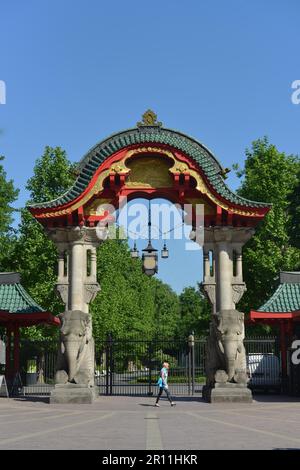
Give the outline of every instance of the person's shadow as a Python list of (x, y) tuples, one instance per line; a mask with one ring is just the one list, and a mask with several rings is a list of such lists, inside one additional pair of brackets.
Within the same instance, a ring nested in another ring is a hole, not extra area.
[(153, 404), (149, 404), (139, 403), (139, 406), (148, 407), (155, 407), (155, 403)]

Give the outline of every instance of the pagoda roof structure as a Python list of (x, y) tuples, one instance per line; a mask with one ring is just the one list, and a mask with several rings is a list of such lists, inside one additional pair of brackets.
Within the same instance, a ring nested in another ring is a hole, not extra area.
[(262, 320), (299, 319), (300, 321), (300, 272), (280, 272), (280, 283), (270, 299), (268, 299), (259, 309), (250, 311), (250, 319), (254, 321), (257, 320)]
[(207, 225), (220, 225), (221, 220), (230, 225), (256, 225), (272, 207), (268, 203), (248, 200), (234, 192), (225, 184), (227, 170), (222, 167), (212, 152), (204, 145), (193, 138), (179, 131), (163, 127), (153, 111), (149, 110), (144, 113), (142, 122), (138, 122), (136, 127), (116, 133), (99, 142), (85, 154), (78, 165), (76, 182), (65, 193), (50, 201), (29, 204), (28, 208), (36, 219), (46, 226), (92, 225), (101, 218), (96, 212), (96, 208), (102, 200), (112, 205), (121, 196), (132, 197), (164, 197), (174, 202), (185, 203), (201, 201), (206, 205)]
[(26, 326), (30, 326), (42, 323), (55, 325), (59, 325), (60, 323), (59, 319), (43, 309), (35, 302), (21, 284), (20, 274), (12, 272), (0, 273), (0, 325), (11, 324), (16, 324), (21, 327)]

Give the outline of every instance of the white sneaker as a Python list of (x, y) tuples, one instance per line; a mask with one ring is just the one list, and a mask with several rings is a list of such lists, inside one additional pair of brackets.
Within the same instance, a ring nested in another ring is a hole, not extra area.
[(171, 406), (176, 406), (176, 403), (175, 402), (171, 402)]
[(157, 403), (156, 402), (155, 407), (159, 407), (161, 406)]

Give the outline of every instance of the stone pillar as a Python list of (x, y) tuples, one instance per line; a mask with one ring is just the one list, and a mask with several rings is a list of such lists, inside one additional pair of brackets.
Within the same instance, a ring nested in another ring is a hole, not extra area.
[(97, 258), (96, 249), (97, 248), (93, 247), (91, 249), (91, 272), (90, 276), (96, 283), (97, 277)]
[(236, 276), (237, 278), (242, 280), (243, 277), (242, 272), (242, 247), (240, 246), (239, 245), (236, 251)]
[[(217, 264), (217, 288), (216, 305), (217, 311), (222, 310), (233, 309), (232, 288), (233, 267), (232, 260), (232, 248), (230, 244), (226, 238), (231, 232), (225, 234), (225, 237), (220, 236), (221, 240), (216, 243), (217, 247), (216, 251), (218, 263)], [(218, 233), (218, 235), (223, 235), (222, 233)], [(217, 235), (217, 239), (219, 238)]]
[[(246, 288), (243, 281), (242, 268), (242, 247), (250, 239), (254, 232), (252, 228), (226, 226), (204, 227), (204, 273), (203, 288), (212, 305), (212, 316), (210, 324), (210, 331), (207, 342), (206, 355), (206, 384), (203, 389), (203, 396), (206, 401), (213, 402), (235, 401), (240, 402), (252, 402), (252, 393), (247, 387), (246, 354), (243, 342), (244, 338), (244, 314), (235, 310), (235, 305), (241, 298)], [(210, 272), (209, 251), (213, 252), (214, 262), (214, 268), (213, 273)], [(236, 256), (236, 271), (234, 272), (233, 266), (234, 252)]]
[(69, 310), (80, 310), (88, 313), (88, 306), (84, 298), (84, 284), (86, 276), (86, 271), (85, 248), (83, 244), (82, 240), (71, 242), (70, 250), (71, 258), (70, 268), (71, 267), (69, 286)]
[[(242, 267), (242, 247), (251, 237), (254, 233), (254, 229), (246, 227), (218, 226), (214, 227), (208, 227), (204, 229), (204, 253), (209, 250), (213, 250), (215, 261), (215, 267), (213, 279), (210, 275), (208, 277), (204, 268), (204, 278), (203, 287), (209, 299), (213, 306), (213, 311), (227, 310), (234, 309), (236, 304), (238, 303), (246, 289), (245, 283), (243, 282)], [(237, 256), (236, 267), (236, 274), (234, 277), (233, 268), (233, 252), (235, 251)], [(214, 291), (214, 295), (210, 294)]]
[[(215, 313), (216, 311), (216, 277), (215, 279), (216, 267), (214, 249), (214, 244), (206, 244), (203, 248), (203, 281), (202, 285), (205, 293), (207, 297), (212, 305), (212, 312)], [(209, 255), (211, 251), (213, 258), (212, 262), (214, 266), (211, 273), (211, 267)]]
[[(56, 289), (60, 296), (67, 309), (68, 307), (68, 289), (69, 281), (68, 283), (69, 264), (68, 245), (64, 243), (58, 241), (56, 244), (58, 251), (58, 281), (57, 279)], [(67, 272), (65, 272), (65, 256), (67, 252)]]
[(204, 278), (208, 278), (210, 275), (210, 265), (209, 252), (206, 246), (206, 248), (203, 249), (203, 263), (204, 267), (203, 271), (204, 275)]
[[(99, 227), (64, 227), (49, 229), (47, 234), (54, 242), (58, 249), (58, 276), (57, 289), (65, 305), (65, 312), (59, 316), (62, 322), (60, 341), (58, 347), (58, 353), (55, 389), (51, 392), (50, 403), (92, 403), (95, 397), (94, 382), (94, 343), (92, 331), (92, 320), (89, 311), (89, 305), (100, 289), (97, 278), (96, 248), (105, 238), (104, 234), (99, 234)], [(89, 276), (87, 272), (87, 254), (89, 249), (91, 253), (91, 271)], [(66, 250), (68, 254), (67, 273), (65, 273), (65, 254)], [(106, 228), (101, 229), (106, 233)]]
[[(81, 227), (64, 227), (49, 229), (47, 233), (49, 237), (53, 240), (58, 249), (58, 276), (57, 289), (67, 310), (79, 310), (88, 313), (90, 303), (95, 297), (100, 288), (97, 279), (96, 247), (106, 238), (104, 237), (98, 238), (97, 233), (98, 228)], [(91, 272), (89, 277), (87, 274), (87, 251), (91, 249)], [(65, 264), (65, 252), (69, 253), (68, 254), (67, 272), (65, 276), (64, 262)]]
[(58, 255), (58, 279), (63, 279), (65, 275), (65, 251), (63, 250), (59, 250)]
[(232, 286), (232, 291), (233, 301), (234, 305), (238, 303), (241, 298), (246, 290), (246, 285), (244, 281), (243, 280), (242, 257), (242, 249), (243, 243), (234, 243), (233, 246), (236, 258), (236, 274), (233, 279)]

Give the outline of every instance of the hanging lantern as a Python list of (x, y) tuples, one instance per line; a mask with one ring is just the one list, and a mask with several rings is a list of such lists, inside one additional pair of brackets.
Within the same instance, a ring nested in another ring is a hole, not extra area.
[(143, 260), (143, 271), (146, 275), (151, 276), (152, 276), (158, 272), (158, 260), (157, 251), (159, 250), (154, 249), (151, 243), (151, 240), (149, 240), (148, 245), (145, 249), (141, 250), (143, 251), (142, 262)]
[(164, 243), (163, 249), (161, 251), (161, 257), (165, 259), (169, 257), (169, 252), (167, 248), (166, 243)]
[(134, 246), (130, 251), (131, 258), (135, 259), (139, 257), (139, 251), (137, 249), (136, 243), (135, 241)]

